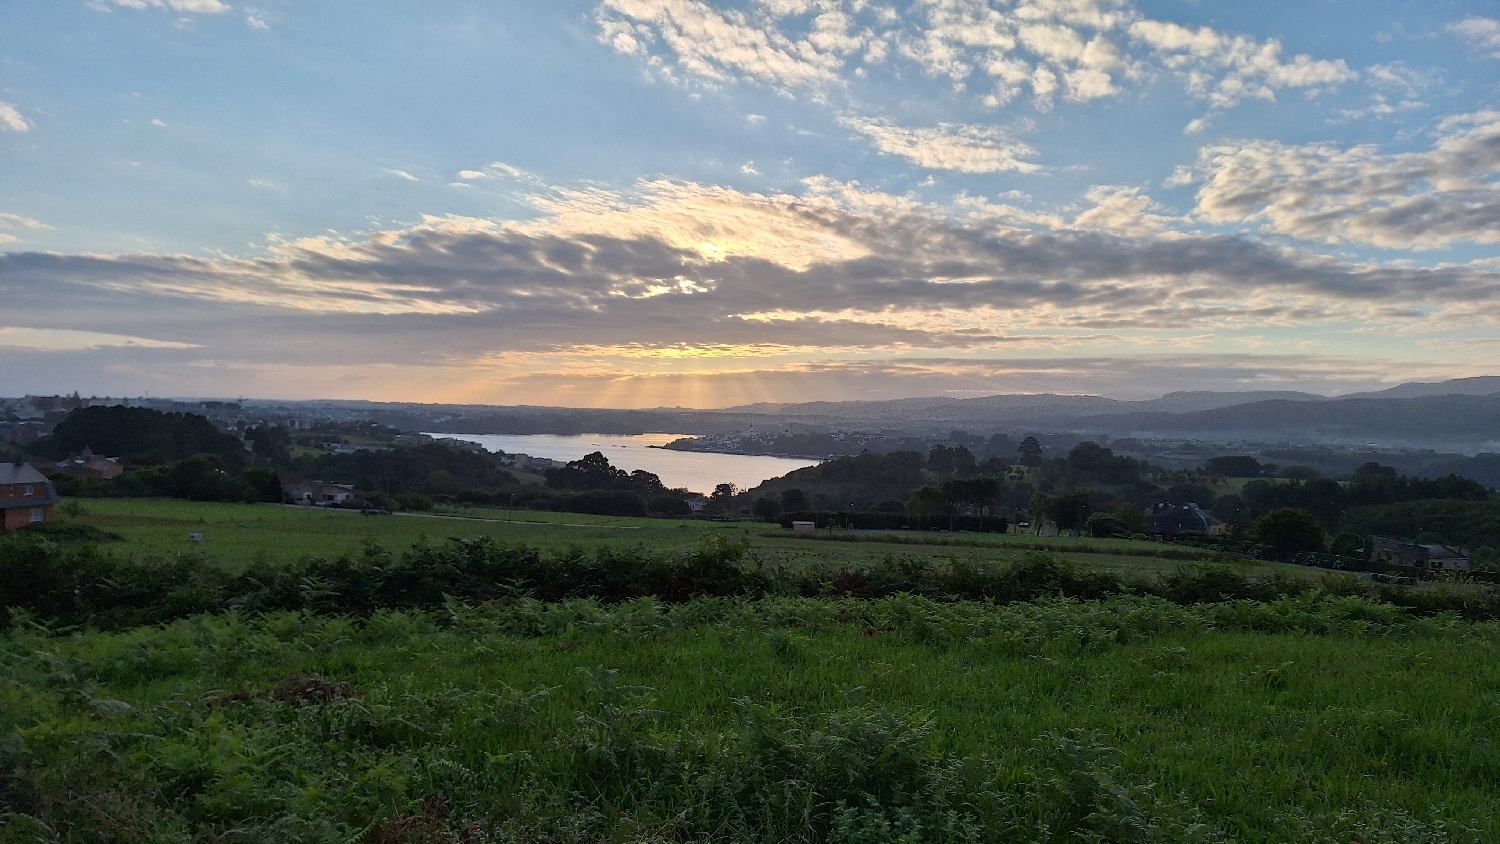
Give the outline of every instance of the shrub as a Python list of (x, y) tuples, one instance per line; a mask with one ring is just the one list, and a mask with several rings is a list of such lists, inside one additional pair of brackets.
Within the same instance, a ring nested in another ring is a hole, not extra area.
[(1279, 556), (1286, 557), (1294, 554), (1322, 550), (1326, 540), (1325, 533), (1315, 518), (1307, 512), (1291, 508), (1281, 508), (1263, 516), (1255, 522), (1254, 533), (1257, 541), (1273, 549)]

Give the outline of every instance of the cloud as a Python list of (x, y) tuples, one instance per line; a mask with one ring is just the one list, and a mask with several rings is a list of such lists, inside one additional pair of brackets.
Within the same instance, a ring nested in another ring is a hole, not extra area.
[(604, 0), (595, 11), (601, 40), (623, 54), (647, 53), (651, 44), (659, 42), (676, 56), (676, 67), (684, 74), (709, 82), (749, 79), (785, 88), (794, 88), (837, 81), (836, 71), (843, 62), (837, 57), (838, 45), (826, 52), (814, 44), (813, 39), (793, 40), (773, 27), (756, 25), (745, 13), (735, 10), (720, 11), (699, 0)]
[(72, 351), (113, 347), (132, 347), (162, 349), (191, 349), (200, 347), (193, 344), (164, 341), (100, 332), (28, 327), (0, 326), (0, 348), (14, 348), (51, 351)]
[[(577, 344), (778, 343), (793, 346), (982, 346), (1036, 331), (1158, 330), (1313, 324), (1354, 319), (1407, 322), (1443, 312), (1482, 319), (1500, 295), (1500, 274), (1478, 267), (1423, 268), (1350, 263), (1232, 237), (1148, 233), (1169, 219), (1135, 188), (1101, 187), (1089, 192), (1096, 205), (1061, 230), (1032, 230), (972, 207), (966, 216), (844, 183), (814, 179), (800, 195), (751, 193), (681, 182), (646, 182), (631, 193), (559, 189), (531, 199), (543, 215), (526, 223), (457, 217), (429, 218), (415, 226), (349, 238), (322, 237), (271, 243), (272, 258), (208, 260), (175, 256), (55, 256), (14, 252), (0, 260), (0, 283), (10, 307), (27, 301), (122, 303), (162, 310), (172, 301), (192, 315), (213, 306), (238, 315), (282, 313), (330, 319), (405, 315), (474, 326), (474, 342), (556, 347)], [(451, 332), (432, 347), (448, 348)]]
[(1182, 80), (1192, 94), (1216, 109), (1228, 109), (1247, 99), (1274, 99), (1276, 91), (1292, 87), (1313, 91), (1335, 87), (1358, 77), (1342, 60), (1321, 60), (1305, 54), (1283, 60), (1280, 43), (1149, 19), (1125, 0), (1016, 0), (998, 8), (985, 0), (946, 0), (913, 4), (904, 12), (858, 0), (756, 3), (747, 10), (722, 9), (702, 0), (604, 0), (595, 8), (600, 40), (620, 53), (644, 57), (652, 68), (671, 79), (717, 85), (737, 81), (759, 82), (787, 92), (811, 91), (817, 100), (866, 76), (866, 69), (897, 61), (914, 66), (931, 78), (948, 80), (958, 92), (973, 89), (984, 106), (1000, 108), (1028, 91), (1035, 108), (1046, 111), (1058, 97), (1080, 103), (1122, 95), (1125, 82), (1150, 78), (1150, 68), (1164, 68)]
[(476, 168), (459, 170), (458, 177), (465, 181), (453, 183), (454, 187), (471, 187), (466, 182), (474, 182), (492, 179), (507, 179), (534, 188), (541, 187), (545, 184), (542, 179), (534, 174), (522, 169), (503, 162), (495, 161)]
[(1486, 244), (1500, 242), (1500, 186), (1494, 179), (1500, 172), (1500, 112), (1488, 111), (1450, 117), (1437, 123), (1432, 146), (1427, 151), (1390, 154), (1371, 144), (1344, 148), (1328, 144), (1291, 145), (1263, 140), (1232, 142), (1202, 148), (1195, 171), (1204, 182), (1197, 195), (1196, 215), (1213, 224), (1260, 222), (1267, 231), (1315, 242), (1368, 244), (1386, 248), (1433, 249), (1464, 242)]
[(252, 29), (262, 31), (269, 31), (270, 27), (265, 18), (265, 11), (253, 8), (247, 7), (244, 9), (247, 26)]
[(1182, 78), (1190, 94), (1206, 101), (1215, 109), (1233, 108), (1247, 99), (1274, 101), (1276, 91), (1287, 88), (1317, 89), (1332, 88), (1358, 78), (1358, 73), (1348, 68), (1344, 60), (1318, 60), (1304, 54), (1295, 55), (1289, 63), (1281, 59), (1281, 43), (1275, 39), (1260, 41), (1244, 36), (1225, 35), (1207, 27), (1193, 29), (1169, 22), (1141, 20), (1130, 25), (1129, 32), (1132, 38), (1149, 46), (1163, 63)]
[(136, 10), (142, 10), (150, 8), (163, 9), (179, 13), (219, 14), (229, 11), (230, 7), (219, 0), (107, 0), (112, 4), (119, 7)]
[(1450, 24), (1446, 29), (1462, 38), (1475, 48), (1487, 52), (1491, 58), (1500, 58), (1500, 20), (1477, 16), (1470, 16), (1461, 21)]
[(1124, 186), (1093, 186), (1086, 193), (1084, 198), (1095, 204), (1077, 216), (1073, 223), (1073, 228), (1100, 230), (1128, 236), (1142, 236), (1158, 233), (1172, 224), (1183, 222), (1183, 217), (1162, 215), (1163, 207), (1142, 192), (1141, 188)]
[(421, 180), (406, 170), (390, 168), (384, 168), (385, 172), (404, 180), (415, 182), (419, 182)]
[(1341, 123), (1355, 120), (1370, 119), (1380, 120), (1403, 112), (1427, 107), (1427, 103), (1415, 100), (1402, 100), (1392, 105), (1384, 95), (1377, 94), (1373, 96), (1371, 104), (1362, 108), (1354, 109), (1339, 109), (1337, 118), (1329, 118), (1324, 122), (1331, 123)]
[(45, 225), (36, 220), (15, 214), (0, 212), (0, 245), (22, 242), (21, 238), (3, 230), (13, 230), (17, 228), (23, 228), (35, 230), (51, 230), (50, 226)]
[(0, 228), (9, 229), (19, 227), (37, 230), (50, 230), (50, 227), (34, 219), (15, 214), (0, 212)]
[(1381, 89), (1399, 91), (1405, 98), (1415, 98), (1421, 96), (1430, 89), (1443, 83), (1442, 73), (1438, 69), (1418, 70), (1410, 67), (1400, 61), (1373, 65), (1365, 69), (1364, 77), (1367, 84)]
[(1011, 9), (997, 9), (980, 0), (956, 0), (952, 2), (925, 4), (925, 14), (886, 36), (899, 46), (897, 55), (918, 65), (929, 76), (947, 78), (960, 85), (979, 73), (989, 85), (983, 101), (993, 108), (1010, 102), (1029, 88), (1035, 105), (1045, 111), (1059, 91), (1069, 100), (1086, 101), (1118, 95), (1118, 79), (1133, 72), (1129, 60), (1109, 34), (1139, 15), (1126, 4), (1117, 2), (1022, 0)]
[(26, 119), (14, 105), (0, 101), (0, 132), (7, 131), (22, 133), (28, 132), (32, 127), (31, 123)]
[[(794, 192), (755, 193), (682, 181), (647, 181), (626, 192), (560, 186), (532, 193), (533, 220), (495, 220), (450, 216), (355, 235), (271, 240), (264, 258), (0, 253), (0, 296), (10, 323), (139, 338), (167, 337), (203, 348), (154, 348), (148, 361), (125, 348), (98, 365), (128, 367), (130, 381), (155, 390), (159, 380), (273, 394), (330, 391), (347, 375), (347, 395), (546, 401), (595, 404), (632, 403), (659, 395), (687, 405), (775, 384), (834, 389), (840, 376), (877, 389), (959, 390), (956, 363), (908, 378), (913, 358), (974, 359), (998, 372), (1020, 352), (1138, 358), (1168, 344), (1201, 346), (1205, 355), (1248, 347), (1235, 337), (1317, 328), (1337, 337), (1351, 324), (1426, 340), (1458, 327), (1473, 335), (1493, 331), (1500, 302), (1500, 271), (1488, 264), (1425, 267), (1348, 261), (1239, 237), (1173, 232), (1174, 218), (1135, 186), (1095, 186), (1074, 219), (1034, 218), (979, 200), (940, 207), (820, 176)], [(0, 364), (26, 373), (51, 371), (17, 350), (0, 355)], [(653, 379), (664, 365), (679, 379)], [(1001, 383), (975, 377), (973, 390)]]
[(997, 127), (944, 123), (928, 128), (907, 128), (898, 126), (888, 120), (847, 116), (839, 119), (841, 124), (868, 137), (881, 153), (903, 157), (919, 167), (971, 173), (988, 173), (1012, 171), (1028, 173), (1039, 171), (1041, 166), (1021, 159), (1037, 154), (1033, 148), (1011, 138)]

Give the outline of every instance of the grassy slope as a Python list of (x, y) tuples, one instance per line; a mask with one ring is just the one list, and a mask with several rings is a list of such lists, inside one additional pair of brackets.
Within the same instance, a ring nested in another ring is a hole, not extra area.
[[(1096, 766), (1082, 772), (1087, 788), (1116, 783), (1157, 824), (1197, 812), (1210, 829), (1242, 842), (1500, 840), (1500, 753), (1492, 731), (1500, 685), (1496, 626), (1366, 615), (1348, 604), (1179, 608), (1144, 599), (986, 607), (896, 599), (868, 603), (777, 600), (748, 605), (706, 599), (666, 611), (645, 602), (605, 611), (589, 606), (462, 609), (432, 615), (380, 613), (368, 620), (275, 616), (256, 621), (207, 616), (157, 629), (53, 638), (16, 631), (0, 642), (0, 731), (22, 730), (28, 790), (52, 793), (52, 822), (138, 824), (153, 831), (135, 840), (170, 840), (174, 829), (262, 830), (275, 819), (302, 818), (263, 840), (347, 840), (392, 815), (416, 813), (423, 794), (440, 793), (455, 810), (450, 828), (475, 820), (524, 819), (539, 831), (575, 823), (591, 827), (581, 840), (655, 841), (675, 838), (686, 795), (654, 789), (680, 766), (748, 754), (742, 700), (764, 706), (808, 730), (885, 710), (914, 723), (929, 714), (936, 729), (919, 742), (924, 765), (966, 759), (970, 790), (1046, 784), (1059, 736), (1080, 728), (1119, 752), (1120, 770)], [(351, 683), (357, 698), (325, 706), (253, 699), (216, 708), (204, 702), (216, 693), (265, 691), (295, 672)], [(986, 817), (990, 834), (1046, 815), (1050, 791)], [(649, 694), (611, 693), (589, 677), (595, 667), (618, 670), (617, 684), (651, 687)], [(1010, 840), (1080, 840), (1031, 832)], [(662, 748), (675, 748), (677, 763), (653, 763)], [(1221, 840), (1163, 833), (1156, 841)], [(1099, 812), (1127, 811), (1106, 799)]]

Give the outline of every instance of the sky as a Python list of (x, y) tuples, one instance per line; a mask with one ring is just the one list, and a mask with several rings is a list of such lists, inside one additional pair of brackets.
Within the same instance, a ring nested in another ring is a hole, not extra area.
[(1500, 372), (1500, 2), (1117, 0), (612, 0), (360, 2), (193, 0), (0, 1), (0, 395), (59, 393), (637, 407), (1053, 392), (1145, 399), (1176, 390), (1300, 389), (1329, 394)]

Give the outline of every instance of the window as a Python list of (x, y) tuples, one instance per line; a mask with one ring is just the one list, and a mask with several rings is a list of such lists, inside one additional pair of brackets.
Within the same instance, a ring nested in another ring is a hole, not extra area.
[(46, 509), (42, 507), (35, 507), (30, 509), (29, 519), (30, 523), (40, 523), (45, 521), (46, 515)]

